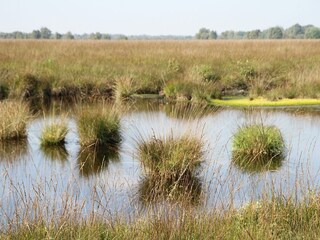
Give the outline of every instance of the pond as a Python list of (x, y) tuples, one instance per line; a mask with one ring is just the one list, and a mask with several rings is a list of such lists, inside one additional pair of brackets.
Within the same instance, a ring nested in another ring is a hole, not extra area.
[[(148, 208), (175, 208), (186, 207), (202, 211), (209, 211), (215, 208), (228, 209), (232, 207), (240, 207), (250, 201), (258, 201), (260, 197), (280, 193), (285, 196), (294, 196), (300, 198), (309, 194), (310, 189), (317, 189), (320, 178), (320, 145), (319, 141), (320, 131), (320, 109), (308, 109), (304, 111), (300, 109), (256, 109), (246, 110), (226, 108), (204, 108), (200, 111), (183, 103), (172, 105), (161, 102), (143, 102), (143, 104), (133, 104), (121, 116), (121, 127), (122, 141), (118, 150), (108, 155), (82, 151), (79, 144), (76, 121), (69, 107), (56, 113), (54, 118), (60, 118), (65, 112), (69, 112), (67, 120), (69, 128), (65, 148), (44, 148), (40, 146), (40, 137), (43, 125), (53, 118), (42, 114), (28, 124), (28, 139), (24, 141), (5, 143), (0, 144), (0, 218), (3, 224), (14, 221), (22, 221), (21, 216), (36, 218), (51, 219), (67, 210), (83, 218), (92, 214), (111, 218), (119, 215), (130, 218), (136, 214), (142, 214)], [(146, 195), (154, 193), (144, 190), (149, 183), (139, 158), (138, 149), (139, 142), (143, 139), (170, 134), (177, 135), (187, 133), (202, 139), (205, 144), (205, 160), (201, 165), (197, 173), (197, 189), (194, 193), (196, 201), (187, 206), (180, 206), (178, 200), (163, 200), (148, 202)], [(244, 168), (232, 161), (232, 137), (240, 126), (257, 122), (278, 127), (283, 135), (286, 147), (285, 158), (275, 166), (268, 169)]]

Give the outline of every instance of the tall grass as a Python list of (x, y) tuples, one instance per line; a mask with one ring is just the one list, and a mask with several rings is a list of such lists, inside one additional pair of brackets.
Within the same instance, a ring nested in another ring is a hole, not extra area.
[(78, 113), (78, 129), (79, 133), (80, 143), (83, 147), (95, 147), (100, 146), (105, 147), (117, 145), (121, 141), (120, 124), (120, 119), (118, 111), (114, 107), (110, 107), (103, 105), (97, 108), (85, 107), (81, 108)]
[[(205, 95), (217, 98), (222, 95), (245, 93), (253, 97), (260, 96), (272, 97), (272, 99), (306, 97), (313, 98), (318, 96), (320, 82), (319, 78), (320, 66), (319, 53), (319, 41), (290, 40), (280, 41), (212, 41), (208, 42), (200, 41), (124, 41), (101, 42), (49, 41), (19, 41), (5, 40), (0, 42), (0, 85), (6, 87), (4, 92), (12, 97), (26, 96), (31, 93), (39, 94), (50, 93), (55, 96), (62, 96), (75, 95), (81, 98), (87, 97), (91, 98), (101, 96), (108, 97), (112, 94), (118, 96), (125, 96), (133, 93), (158, 93), (165, 90), (170, 93), (170, 88), (178, 93), (177, 98), (190, 98), (190, 89), (194, 96), (205, 91)], [(131, 78), (131, 83), (123, 85), (123, 79)], [(32, 77), (35, 81), (33, 85), (27, 84)], [(189, 86), (198, 88), (198, 92), (193, 92)], [(170, 98), (173, 94), (167, 94)]]
[(0, 101), (0, 141), (16, 139), (26, 138), (26, 127), (28, 120), (32, 117), (29, 111), (28, 105), (22, 102), (16, 101), (12, 101), (6, 100), (8, 101)]
[(239, 210), (231, 209), (222, 215), (217, 212), (200, 214), (192, 211), (186, 211), (178, 217), (171, 212), (164, 212), (158, 215), (153, 215), (136, 219), (133, 223), (129, 224), (119, 219), (113, 222), (103, 219), (85, 222), (76, 222), (63, 221), (58, 224), (51, 223), (49, 225), (42, 222), (38, 222), (26, 225), (22, 224), (17, 228), (13, 228), (6, 232), (0, 233), (1, 239), (86, 239), (90, 238), (95, 239), (318, 239), (320, 235), (320, 230), (319, 213), (320, 207), (317, 199), (312, 197), (301, 203), (296, 203), (291, 200), (280, 197), (269, 201), (264, 201), (257, 203), (252, 203)]

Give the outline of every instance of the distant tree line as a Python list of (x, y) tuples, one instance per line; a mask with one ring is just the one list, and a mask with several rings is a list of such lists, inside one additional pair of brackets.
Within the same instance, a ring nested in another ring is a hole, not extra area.
[(282, 29), (284, 28), (278, 26), (269, 28), (265, 30), (260, 30), (258, 29), (250, 31), (225, 31), (218, 35), (215, 31), (205, 28), (201, 28), (197, 34), (196, 32), (195, 38), (198, 39), (320, 39), (320, 28), (316, 27), (312, 25), (301, 26), (300, 24), (296, 24), (286, 29)]
[(94, 40), (112, 40), (110, 39), (119, 40), (126, 40), (130, 39), (137, 40), (154, 40), (159, 39), (157, 40), (166, 39), (181, 39), (179, 40), (188, 39), (192, 39), (195, 37), (191, 36), (165, 35), (152, 36), (148, 35), (135, 35), (127, 36), (123, 34), (110, 34), (97, 32), (88, 34), (89, 33), (79, 34), (73, 34), (72, 32), (62, 33), (57, 32), (53, 33), (51, 30), (46, 27), (39, 28), (41, 29), (34, 30), (30, 33), (20, 32), (22, 31), (17, 31), (9, 33), (0, 32), (0, 39), (71, 39)]
[(119, 40), (126, 40), (130, 39), (139, 40), (152, 40), (159, 39), (157, 40), (168, 39), (176, 40), (197, 39), (320, 39), (320, 28), (311, 25), (301, 26), (300, 24), (296, 24), (286, 29), (278, 26), (269, 28), (265, 30), (258, 29), (249, 31), (224, 31), (219, 35), (216, 31), (205, 28), (201, 28), (195, 36), (162, 35), (157, 36), (143, 35), (134, 35), (128, 36), (121, 34), (111, 34), (96, 32), (94, 33), (74, 34), (70, 31), (66, 33), (53, 32), (45, 26), (30, 33), (20, 32), (22, 31), (16, 31), (9, 33), (0, 32), (0, 39), (72, 39), (95, 40), (108, 40), (112, 39)]
[[(42, 28), (35, 30), (34, 30), (30, 33), (20, 32), (22, 31), (17, 31), (10, 33), (6, 33), (0, 32), (0, 38), (3, 39), (90, 39), (94, 40), (107, 39), (111, 39), (111, 35), (98, 32), (94, 33), (86, 34), (88, 33), (82, 34), (74, 34), (70, 31), (66, 33), (60, 33), (56, 32), (54, 33), (49, 29), (46, 27), (42, 27)], [(126, 39), (126, 36), (122, 35), (115, 36), (119, 39)]]

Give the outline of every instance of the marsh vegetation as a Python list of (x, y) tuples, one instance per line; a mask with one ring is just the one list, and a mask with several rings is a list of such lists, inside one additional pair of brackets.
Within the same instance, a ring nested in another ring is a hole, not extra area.
[(58, 97), (83, 99), (106, 98), (113, 97), (119, 99), (128, 98), (134, 94), (164, 94), (168, 99), (183, 100), (205, 101), (231, 95), (244, 95), (253, 99), (261, 96), (271, 101), (296, 98), (319, 98), (319, 92), (319, 42), (315, 40), (306, 41), (300, 40), (268, 41), (264, 40), (256, 41), (109, 41), (94, 42), (50, 41), (16, 41), (8, 40), (0, 42), (0, 97), (20, 98), (47, 97), (54, 98)]
[[(93, 238), (174, 239), (180, 238), (205, 239), (212, 238), (239, 239), (319, 238), (319, 178), (318, 143), (320, 124), (319, 109), (290, 109), (257, 109), (250, 111), (210, 106), (213, 100), (244, 96), (260, 102), (260, 96), (273, 102), (288, 101), (282, 98), (310, 98), (318, 102), (319, 71), (319, 41), (242, 41), (190, 42), (166, 41), (90, 42), (0, 41), (0, 99), (0, 154), (0, 238), (83, 239)], [(56, 114), (53, 122), (45, 118), (52, 109), (31, 104), (37, 102), (42, 103), (49, 99)], [(247, 118), (259, 118), (259, 125)]]

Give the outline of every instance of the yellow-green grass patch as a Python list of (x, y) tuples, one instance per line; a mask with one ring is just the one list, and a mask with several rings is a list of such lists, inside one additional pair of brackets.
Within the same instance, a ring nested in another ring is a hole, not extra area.
[(257, 98), (252, 100), (246, 97), (225, 97), (227, 98), (219, 99), (212, 99), (211, 102), (212, 104), (220, 106), (242, 107), (274, 107), (295, 106), (303, 106), (316, 105), (320, 105), (320, 99), (315, 99), (307, 98), (303, 99), (299, 98), (295, 99), (283, 99), (275, 101), (268, 100), (264, 98)]

